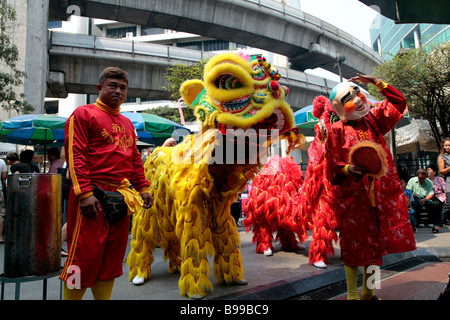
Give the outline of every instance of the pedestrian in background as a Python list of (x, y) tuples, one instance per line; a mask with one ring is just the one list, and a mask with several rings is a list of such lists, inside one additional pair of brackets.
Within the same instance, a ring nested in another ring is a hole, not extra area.
[(19, 157), (17, 153), (13, 152), (12, 153), (8, 153), (7, 156), (6, 161), (7, 165), (11, 166), (19, 162)]
[(417, 225), (421, 227), (426, 226), (422, 220), (421, 213), (425, 211), (427, 217), (426, 219), (428, 226), (432, 227), (438, 209), (436, 205), (432, 200), (434, 196), (433, 182), (427, 178), (427, 172), (424, 168), (419, 168), (416, 173), (416, 177), (413, 177), (409, 180), (406, 188), (412, 191), (414, 196), (414, 201), (410, 204), (413, 206), (416, 216)]
[(162, 146), (163, 147), (172, 147), (176, 145), (177, 145), (177, 141), (173, 138), (169, 138), (167, 139), (166, 139)]
[(58, 173), (58, 168), (62, 168), (64, 165), (63, 161), (60, 158), (60, 152), (58, 148), (54, 147), (49, 149), (47, 154), (48, 160), (50, 163), (50, 167), (48, 173)]
[(444, 205), (446, 201), (445, 180), (441, 177), (437, 175), (438, 171), (437, 167), (435, 165), (431, 164), (427, 166), (427, 174), (428, 178), (432, 181), (433, 185), (434, 195), (431, 200), (435, 203), (436, 209), (435, 215), (433, 218), (433, 223), (435, 226), (438, 221), (442, 211)]
[(19, 161), (15, 161), (15, 158), (13, 158), (14, 162), (15, 163), (11, 165), (10, 169), (11, 173), (39, 173), (40, 171), (38, 167), (33, 163), (34, 151), (29, 149), (26, 149), (21, 152), (19, 157)]
[(445, 223), (446, 219), (450, 217), (450, 138), (445, 138), (442, 142), (442, 147), (441, 152), (438, 158), (438, 163), (439, 171), (445, 178), (446, 183), (445, 184), (446, 197), (446, 201), (440, 215), (439, 219), (435, 225), (432, 230), (433, 233), (438, 233), (440, 229), (443, 225)]
[(4, 223), (5, 213), (5, 196), (6, 190), (5, 186), (6, 186), (5, 182), (7, 178), (8, 173), (7, 172), (7, 166), (4, 160), (0, 158), (0, 173), (1, 177), (0, 192), (0, 244), (4, 243), (3, 234)]
[(411, 224), (414, 232), (416, 232), (416, 219), (414, 210), (411, 204), (414, 199), (414, 197), (412, 191), (406, 188), (407, 186), (407, 181), (403, 178), (401, 179), (400, 180), (402, 189), (404, 190), (405, 199), (407, 204), (409, 217), (410, 217)]

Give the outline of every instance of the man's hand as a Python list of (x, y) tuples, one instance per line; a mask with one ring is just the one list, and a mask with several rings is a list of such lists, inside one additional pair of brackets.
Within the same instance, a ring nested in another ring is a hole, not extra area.
[(364, 177), (364, 175), (368, 173), (368, 170), (365, 168), (354, 165), (349, 165), (348, 170), (348, 172), (356, 177), (358, 181)]
[(143, 208), (147, 209), (151, 207), (153, 204), (153, 200), (149, 193), (141, 193), (141, 197), (142, 197), (144, 203), (143, 204)]
[(87, 218), (92, 219), (96, 219), (98, 215), (97, 216), (97, 211), (102, 211), (102, 208), (97, 198), (93, 195), (87, 197), (80, 200), (80, 206), (81, 214)]
[(370, 83), (375, 84), (379, 82), (379, 79), (374, 76), (370, 75), (362, 75), (358, 73), (357, 76), (348, 79), (349, 82), (356, 81), (362, 83)]

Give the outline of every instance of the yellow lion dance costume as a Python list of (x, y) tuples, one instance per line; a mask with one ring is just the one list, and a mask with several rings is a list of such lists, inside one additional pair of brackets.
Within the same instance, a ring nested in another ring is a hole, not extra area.
[[(198, 134), (188, 136), (179, 144), (173, 147), (160, 147), (154, 150), (144, 165), (147, 179), (151, 182), (150, 192), (155, 204), (149, 209), (143, 209), (135, 214), (132, 229), (131, 250), (127, 259), (130, 280), (141, 279), (141, 283), (151, 277), (151, 267), (155, 245), (159, 245), (164, 252), (165, 261), (169, 260), (169, 272), (180, 271), (179, 288), (182, 296), (187, 295), (191, 298), (203, 298), (207, 291), (212, 291), (212, 285), (209, 279), (210, 267), (206, 256), (214, 255), (213, 272), (218, 283), (235, 284), (246, 284), (240, 250), (240, 240), (236, 224), (230, 213), (230, 205), (235, 201), (249, 179), (253, 178), (261, 167), (262, 156), (257, 152), (248, 152), (255, 145), (266, 150), (275, 137), (274, 132), (278, 132), (282, 138), (288, 138), (290, 148), (302, 143), (303, 136), (293, 133), (291, 129), (296, 126), (291, 108), (285, 100), (288, 88), (278, 85), (279, 73), (260, 55), (252, 56), (239, 52), (222, 54), (212, 57), (204, 67), (204, 80), (187, 80), (180, 88), (184, 101), (194, 109), (200, 130)], [(235, 142), (242, 134), (251, 142)], [(229, 152), (238, 149), (238, 153)]]

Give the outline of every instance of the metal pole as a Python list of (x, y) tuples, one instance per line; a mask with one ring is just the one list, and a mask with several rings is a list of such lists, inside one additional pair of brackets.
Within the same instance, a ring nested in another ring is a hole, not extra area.
[(46, 165), (46, 148), (47, 130), (49, 129), (45, 129), (44, 140), (44, 152), (43, 165), (44, 163), (43, 173), (45, 173)]
[(339, 78), (340, 76), (340, 82), (343, 82), (342, 72), (341, 67), (342, 67), (342, 63), (346, 60), (346, 57), (344, 56), (339, 56), (337, 57), (336, 58), (336, 62), (334, 66), (334, 68), (338, 68)]

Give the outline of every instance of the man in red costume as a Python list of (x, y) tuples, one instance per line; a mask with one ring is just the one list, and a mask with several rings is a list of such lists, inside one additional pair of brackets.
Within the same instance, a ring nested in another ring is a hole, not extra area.
[[(96, 103), (78, 107), (66, 122), (65, 133), (66, 159), (72, 183), (69, 199), (67, 225), (69, 254), (60, 278), (65, 282), (64, 291), (64, 299), (81, 299), (89, 286), (95, 299), (109, 299), (113, 288), (114, 279), (122, 275), (122, 265), (128, 239), (129, 223), (129, 216), (141, 207), (150, 208), (153, 201), (149, 194), (149, 182), (145, 179), (142, 161), (136, 146), (136, 135), (134, 126), (129, 119), (120, 114), (120, 105), (125, 101), (128, 85), (128, 74), (121, 69), (111, 67), (104, 70), (101, 75), (97, 87), (99, 98)], [(93, 194), (93, 183), (106, 191), (116, 191), (122, 194), (128, 207), (128, 215), (117, 221), (110, 221), (104, 217), (102, 205)], [(129, 188), (131, 183), (133, 189)]]
[[(363, 288), (361, 294), (361, 299), (375, 299), (373, 288), (367, 281), (374, 278), (367, 270), (368, 266), (382, 265), (382, 255), (415, 250), (415, 242), (406, 204), (392, 156), (384, 137), (406, 113), (407, 105), (404, 96), (396, 89), (373, 76), (360, 74), (348, 80), (374, 84), (386, 98), (379, 107), (372, 108), (358, 86), (349, 82), (340, 83), (332, 90), (330, 97), (333, 107), (341, 119), (331, 127), (326, 144), (326, 155), (329, 170), (327, 172), (329, 180), (334, 187), (334, 194), (336, 201), (335, 211), (340, 230), (340, 246), (346, 274), (348, 299), (360, 299), (356, 282), (357, 278), (358, 266), (364, 266)], [(370, 165), (366, 166), (355, 163), (351, 157), (352, 149), (359, 145), (373, 150), (366, 155), (368, 159), (364, 159), (364, 153), (361, 158)], [(377, 164), (380, 174), (376, 174), (370, 164)], [(372, 159), (375, 154), (380, 156)]]

